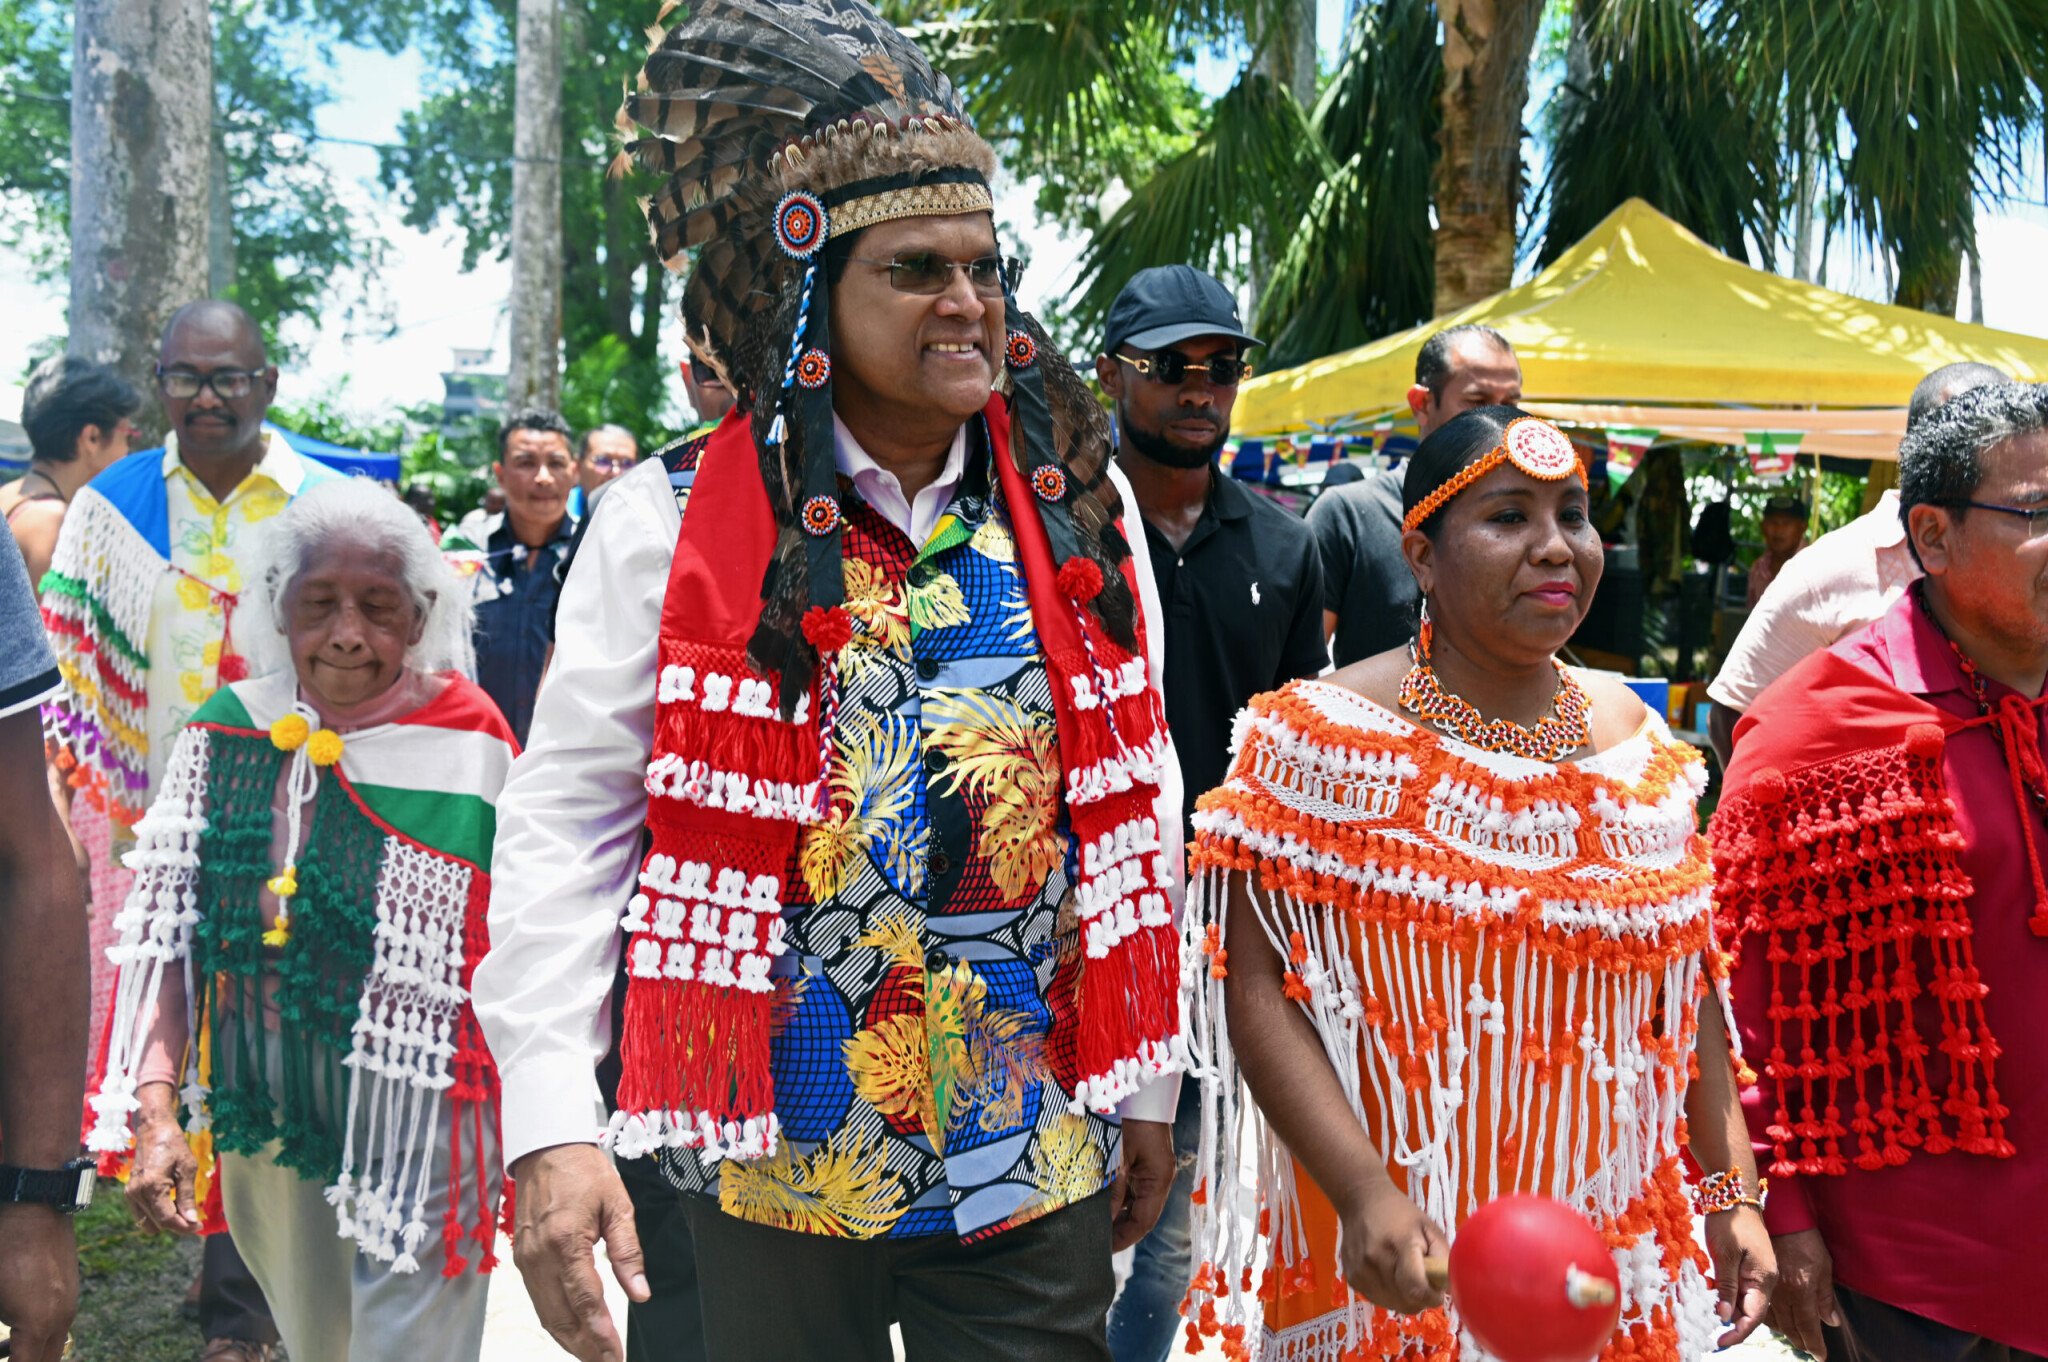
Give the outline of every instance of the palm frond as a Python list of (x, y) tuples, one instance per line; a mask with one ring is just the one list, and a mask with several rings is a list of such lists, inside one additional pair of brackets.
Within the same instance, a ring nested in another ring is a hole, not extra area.
[(1422, 320), (1430, 314), (1435, 266), (1429, 202), (1438, 122), (1440, 73), (1434, 6), (1427, 0), (1378, 0), (1356, 10), (1342, 60), (1315, 110), (1311, 126), (1336, 170), (1318, 187), (1289, 235), (1260, 301), (1257, 323), (1269, 343), (1262, 362), (1268, 367), (1289, 365), (1359, 344)]
[(1642, 197), (1720, 249), (1743, 259), (1754, 242), (1757, 258), (1769, 262), (1780, 223), (1782, 80), (1777, 71), (1747, 62), (1726, 36), (1703, 29), (1689, 0), (1581, 0), (1574, 42), (1579, 58), (1551, 109), (1549, 170), (1536, 205), (1545, 222), (1537, 257), (1544, 264), (1562, 254), (1628, 197)]
[(1192, 148), (1159, 167), (1096, 233), (1079, 266), (1080, 293), (1068, 310), (1083, 336), (1097, 329), (1117, 291), (1137, 270), (1166, 263), (1190, 263), (1227, 276), (1241, 274), (1252, 242), (1280, 242), (1296, 226), (1302, 206), (1336, 170), (1295, 97), (1261, 72), (1247, 70), (1216, 104), (1211, 122)]

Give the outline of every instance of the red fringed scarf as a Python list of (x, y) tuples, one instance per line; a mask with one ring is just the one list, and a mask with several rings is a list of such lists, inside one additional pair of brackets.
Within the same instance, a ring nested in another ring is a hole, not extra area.
[[(652, 846), (624, 921), (629, 978), (618, 1102), (606, 1143), (628, 1158), (662, 1147), (700, 1149), (707, 1157), (760, 1158), (774, 1153), (779, 1133), (769, 1061), (775, 996), (771, 962), (784, 951), (783, 886), (802, 826), (818, 820), (837, 709), (836, 654), (852, 633), (844, 609), (810, 612), (805, 633), (826, 660), (812, 690), (785, 721), (771, 680), (748, 667), (744, 654), (761, 608), (759, 591), (777, 535), (748, 421), (736, 412), (712, 435), (699, 467), (663, 606), (654, 748), (646, 778)], [(1056, 569), (1032, 484), (1010, 459), (1009, 410), (997, 397), (984, 411), (996, 470), (1051, 682), (1069, 820), (1080, 854), (1076, 900), (1086, 954), (1075, 1042), (1083, 1074), (1074, 1101), (1106, 1114), (1149, 1077), (1177, 1068), (1179, 954), (1167, 889), (1172, 881), (1155, 815), (1167, 742), (1162, 701), (1147, 672), (1141, 612), (1136, 653), (1118, 647), (1084, 605), (1102, 588), (1100, 568), (1078, 558)]]
[[(2013, 699), (1986, 717), (1966, 720), (1943, 712), (1830, 652), (1803, 662), (1743, 724), (1711, 829), (1718, 896), (1717, 937), (1740, 955), (1761, 948), (1769, 975), (1762, 1073), (1770, 1108), (1771, 1176), (1827, 1175), (1903, 1164), (1915, 1150), (2011, 1157), (1994, 1071), (2001, 1048), (1986, 1023), (1968, 908), (1973, 888), (1958, 859), (1964, 843), (1943, 774), (1942, 751), (1952, 735), (1974, 726), (1995, 725), (2012, 775), (2011, 791), (1972, 791), (1973, 798), (2011, 797), (2024, 823), (2033, 817), (2029, 789), (2048, 790), (2038, 746), (2036, 707)], [(1925, 992), (1936, 998), (1948, 1078), (1938, 1093), (1927, 1076), (1930, 1042), (1914, 1023), (1914, 1000)], [(2026, 837), (2034, 894), (2033, 931), (2048, 936), (2048, 889), (2031, 835)]]

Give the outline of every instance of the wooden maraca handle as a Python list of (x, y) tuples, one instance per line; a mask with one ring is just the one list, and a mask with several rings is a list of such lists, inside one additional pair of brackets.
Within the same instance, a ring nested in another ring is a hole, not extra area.
[(1449, 1281), (1449, 1266), (1447, 1256), (1425, 1256), (1424, 1265), (1428, 1282), (1432, 1290), (1441, 1292), (1448, 1289)]

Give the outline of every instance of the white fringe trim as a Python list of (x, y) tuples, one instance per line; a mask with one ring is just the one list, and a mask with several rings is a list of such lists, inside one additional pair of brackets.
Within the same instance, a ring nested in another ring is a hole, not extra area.
[(1131, 790), (1141, 784), (1158, 785), (1163, 779), (1169, 743), (1166, 732), (1160, 731), (1140, 746), (1128, 749), (1118, 755), (1105, 758), (1091, 766), (1069, 771), (1068, 784), (1070, 805), (1086, 805)]
[(644, 889), (631, 898), (621, 924), (629, 940), (627, 955), (629, 972), (634, 978), (687, 980), (754, 993), (772, 992), (771, 960), (787, 951), (779, 878), (767, 875), (751, 877), (729, 866), (715, 869), (709, 864), (658, 854), (650, 856), (639, 878)]
[(706, 1166), (725, 1159), (756, 1160), (774, 1156), (779, 1145), (782, 1130), (776, 1115), (720, 1124), (709, 1112), (658, 1111), (641, 1113), (615, 1112), (599, 1136), (599, 1144), (619, 1158), (637, 1158), (665, 1149), (695, 1149)]
[(728, 712), (745, 717), (772, 719), (798, 727), (809, 722), (811, 700), (808, 693), (800, 695), (792, 716), (784, 721), (772, 685), (768, 680), (708, 672), (700, 678), (694, 668), (680, 664), (668, 664), (661, 669), (658, 680), (657, 699), (662, 704), (690, 703), (706, 712)]
[(1067, 1111), (1077, 1115), (1088, 1109), (1104, 1115), (1115, 1112), (1120, 1102), (1134, 1094), (1150, 1079), (1188, 1069), (1185, 1039), (1179, 1035), (1160, 1041), (1142, 1041), (1135, 1056), (1116, 1061), (1109, 1071), (1081, 1079), (1076, 1085)]
[(1077, 711), (1089, 711), (1098, 708), (1105, 700), (1111, 702), (1143, 693), (1150, 683), (1145, 657), (1131, 657), (1113, 673), (1103, 673), (1095, 677), (1078, 674), (1070, 678), (1074, 694), (1074, 706)]
[(1082, 847), (1082, 872), (1076, 894), (1077, 913), (1083, 925), (1087, 957), (1097, 959), (1107, 956), (1112, 948), (1145, 927), (1174, 926), (1171, 904), (1163, 886), (1172, 884), (1172, 868), (1167, 862), (1156, 819), (1149, 817), (1127, 821)]
[(703, 760), (689, 760), (675, 754), (664, 754), (651, 760), (643, 784), (649, 794), (769, 820), (809, 824), (818, 821), (817, 801), (821, 782), (814, 780), (804, 785), (750, 779), (743, 773), (716, 770)]

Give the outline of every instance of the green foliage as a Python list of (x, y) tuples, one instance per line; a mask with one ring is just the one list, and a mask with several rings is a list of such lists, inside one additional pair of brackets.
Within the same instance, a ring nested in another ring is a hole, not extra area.
[(1435, 11), (1429, 0), (1376, 0), (1356, 8), (1341, 61), (1317, 104), (1312, 127), (1338, 168), (1313, 194), (1297, 228), (1290, 233), (1259, 306), (1257, 325), (1269, 344), (1262, 359), (1266, 368), (1283, 367), (1352, 347), (1416, 323), (1430, 315), (1433, 299), (1434, 252), (1430, 208), (1441, 77)]
[[(235, 241), (235, 268), (228, 294), (258, 317), (275, 356), (288, 362), (295, 354), (282, 329), (292, 319), (316, 320), (324, 327), (373, 319), (372, 287), (389, 247), (349, 212), (327, 167), (311, 152), (315, 113), (332, 95), (268, 39), (266, 12), (253, 0), (226, 0), (213, 6), (217, 149), (225, 157)], [(46, 278), (68, 269), (71, 7), (51, 0), (21, 0), (0, 8), (0, 89), (8, 135), (0, 144), (0, 244), (29, 257)]]
[(1756, 243), (1755, 259), (1770, 262), (1779, 219), (1780, 81), (1775, 71), (1745, 60), (1723, 34), (1702, 29), (1692, 0), (1577, 0), (1565, 82), (1547, 112), (1550, 172), (1537, 197), (1546, 219), (1537, 259), (1546, 264), (1560, 256), (1624, 200), (1639, 196), (1722, 251), (1749, 259), (1746, 242)]
[(633, 431), (644, 447), (654, 447), (667, 439), (652, 419), (665, 411), (667, 370), (658, 357), (651, 359), (636, 354), (616, 336), (604, 335), (569, 361), (562, 384), (561, 411), (566, 420), (579, 433), (605, 423), (620, 424)]
[[(637, 200), (657, 187), (652, 178), (633, 168), (621, 180), (608, 175), (617, 105), (645, 59), (647, 29), (659, 7), (644, 0), (563, 0), (562, 59), (564, 74), (562, 133), (563, 337), (572, 386), (617, 402), (602, 417), (638, 430), (655, 430), (672, 404), (661, 336), (669, 279), (654, 253)], [(372, 0), (366, 12), (336, 0), (293, 0), (316, 16), (388, 44), (408, 39), (426, 55), (429, 69), (426, 99), (401, 120), (398, 149), (381, 152), (380, 179), (400, 200), (408, 226), (453, 226), (462, 238), (465, 269), (487, 256), (503, 258), (510, 252), (516, 12), (511, 0), (437, 0), (419, 10), (413, 27), (404, 0)]]

